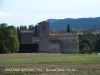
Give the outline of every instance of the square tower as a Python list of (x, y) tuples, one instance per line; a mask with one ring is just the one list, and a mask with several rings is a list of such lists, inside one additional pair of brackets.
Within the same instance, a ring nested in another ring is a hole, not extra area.
[(22, 30), (20, 31), (21, 39), (21, 44), (31, 44), (32, 43), (32, 39), (33, 35), (32, 37), (33, 31), (31, 30)]
[(49, 49), (50, 51), (49, 42), (49, 23), (45, 21), (38, 23), (38, 26), (39, 30), (38, 28), (39, 32), (39, 52), (45, 53), (46, 51), (46, 53), (50, 52)]

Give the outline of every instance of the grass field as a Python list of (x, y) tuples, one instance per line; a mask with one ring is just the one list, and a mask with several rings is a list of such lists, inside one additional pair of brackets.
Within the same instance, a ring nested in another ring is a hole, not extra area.
[(27, 54), (22, 53), (19, 53), (15, 54), (0, 54), (0, 75), (100, 75), (100, 55), (96, 54), (82, 54), (84, 55), (80, 54), (58, 54), (60, 53), (55, 54), (51, 53), (52, 54), (46, 53), (25, 53)]

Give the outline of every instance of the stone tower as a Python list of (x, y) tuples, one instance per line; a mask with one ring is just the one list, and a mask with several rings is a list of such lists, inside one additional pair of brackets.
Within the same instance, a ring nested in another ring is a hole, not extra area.
[(38, 23), (39, 35), (39, 51), (40, 53), (47, 52), (48, 53), (50, 48), (49, 45), (49, 23), (45, 21)]
[(21, 39), (21, 44), (31, 44), (32, 42), (32, 38), (33, 36), (32, 35), (33, 31), (31, 30), (22, 30), (20, 31)]

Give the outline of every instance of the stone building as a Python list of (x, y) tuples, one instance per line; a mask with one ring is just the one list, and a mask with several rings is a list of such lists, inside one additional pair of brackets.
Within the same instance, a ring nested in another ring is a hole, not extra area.
[(27, 44), (34, 43), (39, 43), (39, 52), (42, 53), (57, 53), (72, 54), (76, 54), (77, 52), (77, 40), (78, 36), (77, 38), (77, 33), (50, 33), (49, 28), (49, 23), (45, 21), (38, 23), (38, 37), (33, 37), (32, 35), (32, 31), (26, 30), (27, 31), (22, 30), (21, 33), (21, 43), (25, 44), (26, 42)]
[(33, 31), (31, 30), (21, 30), (20, 33), (21, 33), (20, 38), (21, 36), (21, 43), (24, 44), (31, 44), (32, 42), (32, 35)]

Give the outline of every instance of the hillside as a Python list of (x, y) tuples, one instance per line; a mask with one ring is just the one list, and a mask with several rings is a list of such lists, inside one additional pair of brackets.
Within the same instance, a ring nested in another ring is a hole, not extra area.
[(75, 19), (71, 18), (61, 19), (51, 19), (45, 20), (50, 23), (50, 28), (57, 29), (66, 29), (68, 23), (69, 25), (70, 23), (70, 27), (76, 29), (80, 29), (80, 28), (84, 29), (89, 28), (100, 27), (100, 17), (95, 17), (97, 18), (79, 18)]

